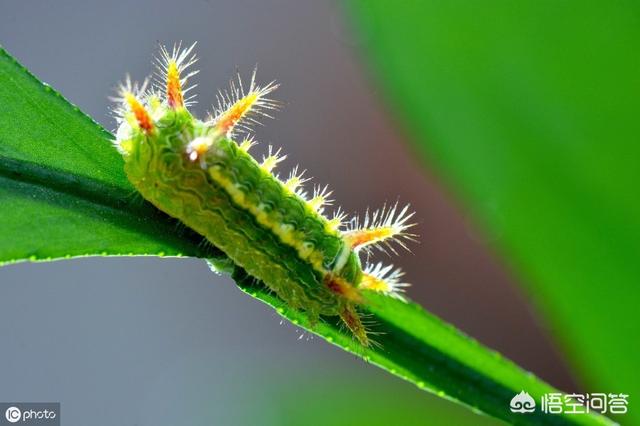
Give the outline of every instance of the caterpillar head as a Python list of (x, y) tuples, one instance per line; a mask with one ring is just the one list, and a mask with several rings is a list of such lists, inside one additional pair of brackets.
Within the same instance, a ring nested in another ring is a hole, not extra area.
[(154, 76), (152, 86), (146, 78), (142, 84), (133, 83), (129, 77), (119, 86), (117, 97), (113, 98), (117, 105), (115, 111), (118, 127), (114, 143), (119, 152), (126, 158), (131, 155), (140, 155), (145, 140), (152, 138), (167, 138), (192, 161), (198, 161), (214, 145), (216, 140), (226, 137), (232, 138), (237, 131), (248, 131), (251, 124), (258, 123), (259, 116), (270, 116), (268, 111), (278, 108), (277, 102), (266, 97), (279, 86), (273, 82), (262, 87), (257, 85), (255, 80), (256, 70), (252, 74), (251, 80), (246, 90), (239, 76), (234, 82), (232, 79), (229, 90), (220, 91), (217, 96), (217, 103), (211, 116), (203, 121), (197, 119), (187, 109), (194, 102), (195, 95), (188, 93), (197, 85), (190, 85), (191, 78), (199, 71), (189, 69), (198, 60), (193, 52), (195, 44), (183, 49), (180, 43), (174, 46), (170, 52), (165, 46), (160, 46), (160, 53), (155, 60), (157, 70)]

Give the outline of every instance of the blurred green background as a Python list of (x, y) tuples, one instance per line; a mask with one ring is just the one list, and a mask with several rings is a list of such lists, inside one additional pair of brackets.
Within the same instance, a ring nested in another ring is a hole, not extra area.
[(403, 2), (400, 8), (383, 1), (354, 1), (351, 13), (368, 39), (366, 52), (372, 55), (379, 80), (385, 85), (396, 117), (408, 126), (427, 162), (439, 172), (489, 235), (496, 236), (495, 245), (553, 328), (553, 334), (587, 389), (636, 395), (640, 392), (637, 364), (640, 345), (640, 322), (637, 309), (640, 298), (640, 121), (636, 118), (640, 108), (640, 8), (636, 2), (509, 2), (505, 1), (475, 2), (453, 1)]

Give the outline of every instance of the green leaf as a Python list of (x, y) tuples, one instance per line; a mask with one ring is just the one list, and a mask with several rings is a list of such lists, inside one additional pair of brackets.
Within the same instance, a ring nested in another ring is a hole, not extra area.
[[(5, 51), (0, 53), (0, 103), (10, 107), (0, 110), (0, 199), (2, 208), (0, 216), (0, 261), (7, 262), (28, 259), (57, 258), (80, 255), (119, 254), (179, 254), (204, 257), (216, 256), (215, 265), (224, 264), (224, 257), (215, 251), (206, 252), (198, 248), (199, 238), (186, 231), (180, 231), (173, 220), (134, 198), (121, 170), (123, 163), (109, 143), (111, 136), (20, 67)], [(508, 409), (511, 398), (525, 388), (536, 399), (554, 389), (427, 312), (417, 305), (375, 295), (370, 296), (369, 310), (380, 347), (361, 349), (332, 317), (312, 326), (304, 314), (291, 310), (259, 283), (236, 267), (233, 277), (242, 289), (272, 306), (295, 323), (389, 371), (441, 396), (464, 403), (478, 410), (515, 423), (536, 424), (610, 424), (608, 420), (598, 415), (566, 416), (535, 413), (528, 415), (514, 414)]]
[(111, 146), (112, 136), (48, 86), (40, 82), (0, 48), (0, 174), (0, 204), (2, 211), (0, 218), (0, 263), (27, 259), (42, 260), (85, 255), (124, 255), (131, 254), (217, 256), (216, 252), (206, 251), (198, 245), (202, 238), (178, 226), (175, 221), (140, 199), (124, 174), (121, 156)]
[(451, 325), (444, 322), (413, 302), (405, 302), (374, 294), (368, 296), (369, 306), (364, 313), (370, 315), (376, 342), (381, 346), (365, 349), (355, 343), (351, 335), (343, 331), (339, 322), (331, 318), (312, 327), (304, 313), (293, 310), (252, 278), (239, 271), (232, 276), (242, 290), (275, 308), (279, 314), (296, 324), (321, 336), (330, 342), (363, 358), (367, 361), (444, 398), (464, 403), (474, 409), (515, 424), (614, 424), (602, 416), (590, 415), (548, 415), (538, 411), (527, 415), (513, 413), (508, 409), (511, 398), (524, 389), (539, 403), (542, 394), (559, 392), (495, 352), (486, 348)]
[[(529, 289), (538, 306), (550, 319), (555, 336), (592, 391), (640, 395), (637, 366), (640, 349), (640, 330), (637, 310), (640, 297), (640, 142), (640, 57), (637, 50), (640, 42), (639, 7), (638, 2), (530, 1), (406, 1), (399, 8), (383, 0), (353, 0), (351, 13), (396, 115), (407, 125), (428, 164), (432, 165), (472, 211)], [(639, 410), (631, 410), (623, 421), (640, 422)]]

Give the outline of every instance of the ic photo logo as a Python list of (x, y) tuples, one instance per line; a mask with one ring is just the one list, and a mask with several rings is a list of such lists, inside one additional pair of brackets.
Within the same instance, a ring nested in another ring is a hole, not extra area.
[(0, 426), (4, 425), (33, 426), (60, 426), (60, 403), (54, 402), (0, 402)]
[(8, 408), (7, 408), (5, 412), (5, 416), (6, 420), (10, 423), (15, 423), (19, 421), (20, 421), (22, 415), (21, 411), (18, 407), (12, 406)]

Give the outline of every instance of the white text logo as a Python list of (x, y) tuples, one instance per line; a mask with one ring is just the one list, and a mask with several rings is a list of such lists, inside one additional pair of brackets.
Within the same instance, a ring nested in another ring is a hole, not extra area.
[(535, 411), (536, 404), (533, 398), (525, 391), (521, 391), (520, 393), (516, 395), (511, 399), (510, 406), (511, 411), (517, 413), (530, 413)]
[[(542, 394), (540, 398), (540, 412), (547, 414), (586, 414), (591, 412), (595, 412), (603, 414), (626, 414), (628, 411), (628, 401), (629, 395), (622, 393), (617, 394), (611, 393), (593, 393), (579, 394), (575, 393), (565, 394), (557, 392)], [(522, 391), (512, 398), (510, 402), (510, 411), (516, 413), (533, 413), (536, 409), (536, 403), (529, 393)]]
[(11, 423), (15, 423), (19, 421), (21, 418), (21, 410), (14, 406), (10, 406), (12, 407), (7, 408), (5, 412), (5, 417), (7, 421)]

